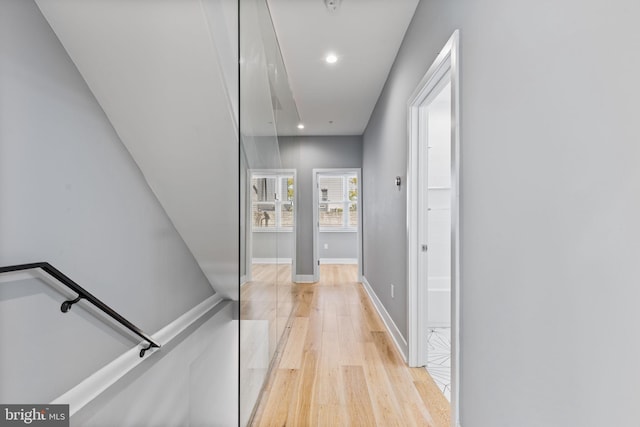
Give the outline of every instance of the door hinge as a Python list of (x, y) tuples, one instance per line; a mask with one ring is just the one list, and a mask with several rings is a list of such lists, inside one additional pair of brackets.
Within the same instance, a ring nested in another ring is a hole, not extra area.
[(427, 252), (428, 250), (428, 245), (424, 244), (421, 246), (421, 250), (424, 252)]

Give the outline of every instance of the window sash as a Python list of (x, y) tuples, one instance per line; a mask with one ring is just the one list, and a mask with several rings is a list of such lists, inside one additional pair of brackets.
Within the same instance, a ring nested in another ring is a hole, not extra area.
[[(290, 174), (276, 174), (260, 173), (251, 175), (251, 183), (254, 185), (255, 180), (266, 179), (275, 179), (275, 190), (273, 200), (268, 194), (265, 201), (252, 200), (251, 207), (251, 211), (253, 216), (252, 227), (252, 231), (257, 232), (265, 232), (292, 231), (295, 226), (295, 207), (293, 200), (295, 195), (293, 191), (289, 195), (289, 180), (291, 180), (291, 186), (294, 187), (294, 175)], [(260, 209), (260, 206), (273, 206), (273, 209), (264, 209), (261, 211), (269, 213), (273, 212), (273, 218), (261, 218), (256, 215)], [(287, 210), (286, 206), (291, 206), (290, 212), (292, 212), (291, 217), (288, 217), (290, 225), (283, 226), (283, 210)], [(273, 225), (266, 226), (271, 220)]]
[[(342, 232), (346, 231), (350, 232), (357, 231), (357, 223), (359, 218), (357, 215), (359, 195), (357, 181), (355, 188), (355, 196), (354, 200), (350, 200), (349, 193), (354, 190), (350, 186), (350, 179), (357, 178), (357, 175), (348, 172), (348, 174), (330, 175), (320, 175), (318, 182), (318, 187), (319, 209), (325, 204), (328, 210), (330, 206), (339, 205), (342, 212), (341, 224), (337, 225), (323, 224), (322, 214), (319, 215), (319, 232)], [(322, 182), (323, 177), (324, 179), (341, 178), (341, 198), (337, 200), (328, 197), (331, 189), (327, 186), (326, 197), (323, 193)], [(355, 225), (350, 210), (350, 206), (354, 206), (356, 214)]]

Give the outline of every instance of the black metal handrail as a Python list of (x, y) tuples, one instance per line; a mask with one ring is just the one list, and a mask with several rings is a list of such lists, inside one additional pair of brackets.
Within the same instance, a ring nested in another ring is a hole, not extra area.
[(158, 348), (162, 347), (150, 337), (136, 326), (130, 322), (100, 300), (47, 262), (34, 263), (0, 267), (0, 274), (5, 273), (39, 268), (78, 294), (78, 297), (72, 300), (64, 301), (61, 306), (61, 310), (64, 314), (69, 311), (73, 305), (83, 299), (88, 301), (129, 330), (149, 343), (148, 347), (141, 349), (139, 354), (142, 358), (146, 351), (152, 348)]

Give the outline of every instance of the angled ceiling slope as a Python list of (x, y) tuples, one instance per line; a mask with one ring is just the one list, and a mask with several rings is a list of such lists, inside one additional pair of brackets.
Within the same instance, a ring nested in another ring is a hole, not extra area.
[[(236, 0), (133, 1), (123, 0), (36, 0), (39, 7), (69, 54), (161, 203), (217, 293), (226, 298), (236, 299), (238, 294), (237, 231), (238, 203), (224, 204), (220, 201), (237, 199), (237, 187), (222, 185), (238, 175), (238, 146), (233, 99), (236, 71), (224, 69), (235, 65), (237, 47), (222, 45), (223, 49), (216, 48), (215, 37), (226, 39), (223, 43), (235, 42)], [(216, 28), (212, 28), (211, 16), (228, 18), (217, 20)]]

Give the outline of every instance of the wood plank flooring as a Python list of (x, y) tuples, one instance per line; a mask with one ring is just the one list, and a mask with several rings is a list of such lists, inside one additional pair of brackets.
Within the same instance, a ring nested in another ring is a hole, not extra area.
[(279, 348), (275, 364), (251, 424), (256, 427), (269, 426), (403, 426), (448, 427), (450, 407), (447, 400), (424, 368), (409, 368), (401, 358), (383, 324), (360, 283), (356, 282), (356, 267), (349, 265), (322, 265), (320, 283), (293, 285), (294, 312), (285, 332), (285, 340)]

